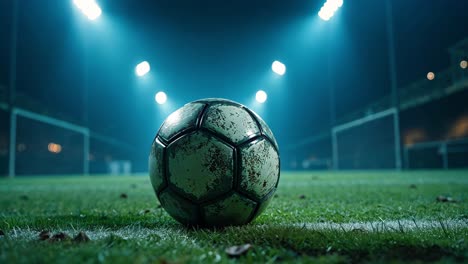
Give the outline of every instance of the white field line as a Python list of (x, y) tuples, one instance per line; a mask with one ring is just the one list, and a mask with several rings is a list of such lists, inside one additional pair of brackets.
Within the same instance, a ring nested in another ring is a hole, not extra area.
[[(343, 231), (388, 232), (429, 231), (427, 230), (442, 229), (450, 230), (460, 228), (468, 228), (468, 220), (464, 220), (446, 219), (441, 221), (435, 220), (412, 220), (404, 219), (402, 220), (396, 220), (368, 222), (330, 223), (315, 223), (311, 222), (299, 223), (287, 223), (268, 225), (263, 224), (259, 225), (253, 225), (253, 227), (258, 227), (265, 229), (276, 226), (298, 228), (303, 228), (307, 230), (324, 231), (332, 230)], [(184, 228), (155, 228), (153, 229), (136, 226), (130, 226), (114, 230), (102, 228), (100, 229), (82, 230), (89, 236), (91, 240), (101, 240), (113, 235), (117, 236), (125, 240), (141, 240), (156, 235), (162, 240), (173, 239), (185, 244), (191, 244), (196, 247), (196, 241), (186, 232)], [(25, 241), (38, 240), (39, 230), (23, 229), (17, 228), (8, 232), (7, 237), (13, 240), (21, 240)], [(76, 235), (80, 230), (64, 229), (58, 229), (56, 230), (49, 230), (54, 234), (58, 232), (64, 232), (72, 236)], [(246, 227), (231, 227), (235, 229), (240, 229)]]
[[(126, 240), (139, 239), (144, 239), (153, 236), (158, 236), (161, 240), (176, 239), (179, 241), (184, 241), (186, 245), (189, 242), (196, 242), (187, 236), (183, 229), (178, 230), (171, 228), (156, 228), (152, 229), (136, 226), (128, 226), (116, 230), (106, 229), (107, 228), (83, 230), (85, 229), (76, 230), (68, 229), (50, 229), (51, 235), (53, 235), (59, 232), (63, 232), (67, 234), (72, 238), (77, 235), (79, 231), (84, 231), (91, 240), (100, 240), (105, 239), (112, 235), (117, 236), (122, 239)], [(10, 239), (17, 240), (38, 240), (40, 231), (29, 229), (23, 229), (15, 228), (7, 234)]]
[(415, 220), (404, 219), (400, 220), (386, 220), (370, 222), (333, 223), (298, 223), (293, 225), (297, 227), (302, 227), (313, 230), (339, 230), (350, 231), (357, 230), (371, 232), (394, 231), (413, 231), (435, 229), (441, 229), (468, 228), (468, 220), (461, 220), (447, 219), (439, 221), (437, 220)]
[(457, 184), (468, 185), (468, 178), (450, 179), (445, 180), (439, 179), (409, 179), (404, 181), (395, 179), (366, 180), (328, 180), (325, 178), (321, 179), (301, 180), (294, 181), (284, 180), (282, 181), (280, 180), (279, 186), (297, 187), (314, 186), (338, 186), (361, 185), (386, 185), (384, 186), (395, 185), (393, 186), (416, 184), (416, 185), (437, 184)]
[[(130, 184), (126, 185), (112, 185), (110, 184), (106, 185), (92, 186), (92, 182), (88, 185), (67, 184), (59, 185), (10, 185), (0, 186), (0, 191), (15, 191), (26, 192), (33, 191), (56, 192), (81, 191), (91, 192), (96, 191), (120, 191), (128, 189), (131, 189)], [(149, 181), (144, 187), (142, 183), (137, 189), (141, 189), (146, 188), (149, 190), (151, 188), (151, 184)]]
[[(281, 179), (279, 185), (280, 187), (298, 187), (321, 186), (338, 186), (361, 185), (394, 186), (416, 184), (416, 185), (437, 184), (455, 184), (468, 185), (468, 177), (453, 178), (447, 179), (427, 179), (423, 178), (403, 179), (386, 179), (360, 180), (331, 180), (324, 177), (323, 178), (306, 180), (307, 179), (299, 179), (295, 180), (291, 178)], [(85, 189), (90, 192), (95, 191), (101, 191), (122, 190), (130, 188), (130, 184), (98, 186), (65, 183), (60, 185), (50, 185), (44, 184), (30, 185), (32, 184), (24, 185), (0, 185), (0, 191), (21, 191), (25, 192), (32, 191), (57, 192), (65, 192), (73, 190), (77, 190), (81, 191)], [(151, 185), (149, 181), (147, 182), (140, 182), (138, 189), (149, 188)]]

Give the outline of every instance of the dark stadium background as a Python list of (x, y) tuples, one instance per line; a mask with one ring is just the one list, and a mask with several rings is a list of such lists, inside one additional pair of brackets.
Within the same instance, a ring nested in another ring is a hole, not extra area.
[[(73, 6), (72, 1), (20, 1), (18, 10), (17, 37), (16, 103), (24, 108), (89, 127), (91, 130), (125, 143), (132, 148), (102, 148), (101, 159), (131, 159), (134, 171), (145, 171), (150, 144), (163, 119), (171, 112), (189, 101), (205, 97), (223, 97), (248, 105), (252, 102), (256, 90), (263, 88), (268, 90), (268, 102), (257, 110), (268, 123), (276, 135), (283, 157), (292, 156), (295, 150), (288, 146), (330, 128), (329, 85), (335, 88), (336, 120), (391, 93), (385, 5), (378, 1), (348, 1), (339, 15), (326, 23), (318, 19), (316, 12), (324, 2), (322, 0), (272, 1), (99, 1), (104, 14), (96, 24), (85, 19)], [(402, 87), (423, 79), (430, 70), (437, 73), (451, 66), (449, 48), (468, 36), (467, 6), (464, 1), (392, 1), (397, 86)], [(405, 144), (405, 135), (416, 130), (424, 130), (424, 136), (416, 137), (416, 141), (432, 141), (468, 137), (468, 129), (450, 133), (459, 119), (468, 127), (468, 89), (404, 112), (401, 117), (402, 143)], [(10, 63), (12, 51), (13, 0), (0, 1), (0, 86), (5, 95), (10, 84)], [(8, 112), (0, 111), (0, 174), (8, 174)], [(152, 76), (140, 80), (133, 74), (135, 65), (142, 60), (151, 61)], [(274, 78), (270, 69), (271, 62), (279, 59), (287, 65), (287, 72), (283, 78)], [(168, 94), (169, 103), (163, 107), (156, 106), (153, 98), (156, 91), (163, 90)], [(35, 173), (34, 169), (54, 166), (54, 164), (19, 164), (24, 174)], [(322, 157), (330, 156), (330, 146), (323, 143), (317, 147), (315, 155)], [(76, 163), (65, 164), (63, 169), (56, 172), (79, 173)], [(34, 135), (34, 123), (21, 129)], [(75, 156), (62, 157), (65, 161), (76, 158)], [(103, 168), (95, 167), (95, 172), (103, 172)], [(30, 163), (43, 162), (33, 158)], [(460, 166), (468, 166), (461, 160)]]

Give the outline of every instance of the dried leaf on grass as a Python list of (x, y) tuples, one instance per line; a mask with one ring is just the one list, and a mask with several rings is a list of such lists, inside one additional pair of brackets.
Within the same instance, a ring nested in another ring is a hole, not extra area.
[(151, 212), (151, 210), (147, 209), (139, 211), (139, 214), (142, 215), (147, 214)]
[(67, 234), (63, 232), (60, 232), (55, 234), (48, 240), (54, 242), (58, 242), (68, 240), (70, 240), (69, 234), (68, 236)]
[(247, 253), (252, 247), (252, 245), (250, 244), (243, 244), (245, 245), (234, 246), (226, 248), (225, 253), (230, 257), (238, 257)]
[(86, 242), (90, 241), (90, 239), (85, 232), (82, 231), (80, 232), (74, 237), (73, 241), (76, 242), (80, 243), (82, 242)]
[(39, 240), (43, 240), (41, 241), (49, 239), (51, 237), (51, 233), (49, 231), (45, 230), (44, 230), (40, 232), (38, 236), (39, 236)]
[(362, 228), (354, 228), (350, 231), (353, 232), (362, 233), (366, 232), (366, 230)]
[(437, 202), (442, 202), (453, 203), (457, 203), (458, 201), (449, 196), (439, 195), (436, 199)]

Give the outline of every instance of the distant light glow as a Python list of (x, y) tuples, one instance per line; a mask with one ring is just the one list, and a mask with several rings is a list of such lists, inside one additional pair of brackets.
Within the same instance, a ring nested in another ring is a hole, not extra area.
[(463, 60), (460, 62), (460, 66), (462, 69), (466, 69), (468, 65), (468, 62), (465, 60)]
[(147, 61), (143, 61), (136, 66), (135, 71), (136, 75), (140, 77), (146, 75), (150, 70), (150, 65)]
[(272, 64), (272, 71), (279, 75), (281, 75), (281, 76), (285, 74), (286, 70), (286, 66), (282, 63), (278, 61), (274, 61)]
[(327, 0), (322, 7), (318, 13), (319, 17), (323, 20), (326, 21), (330, 20), (330, 19), (339, 8), (342, 7), (343, 3), (343, 0)]
[(468, 136), (468, 115), (466, 115), (461, 117), (454, 123), (447, 136), (447, 138), (451, 139), (464, 138), (467, 136)]
[(259, 90), (256, 94), (256, 101), (260, 103), (262, 103), (266, 102), (267, 98), (267, 93), (265, 91), (261, 90)]
[(404, 145), (406, 146), (410, 146), (415, 144), (419, 142), (422, 142), (427, 139), (427, 134), (425, 130), (421, 128), (414, 128), (410, 130), (405, 132), (403, 137), (404, 139)]
[(157, 93), (156, 93), (155, 97), (155, 101), (159, 104), (163, 104), (166, 103), (167, 99), (167, 97), (166, 93), (165, 93), (161, 91)]
[(51, 143), (48, 144), (48, 150), (49, 152), (57, 154), (61, 152), (62, 150), (62, 146), (59, 144), (51, 142)]
[(98, 4), (93, 0), (74, 0), (73, 2), (82, 12), (82, 13), (88, 17), (88, 19), (93, 20), (97, 19), (102, 13), (102, 11)]
[(436, 75), (432, 72), (428, 72), (427, 75), (427, 79), (432, 81), (433, 79), (434, 81), (435, 76)]

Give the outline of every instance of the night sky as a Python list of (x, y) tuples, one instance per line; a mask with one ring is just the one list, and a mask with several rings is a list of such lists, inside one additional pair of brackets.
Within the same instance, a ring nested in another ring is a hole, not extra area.
[[(344, 5), (329, 22), (321, 21), (316, 14), (325, 0), (261, 1), (166, 0), (162, 1), (98, 1), (104, 14), (95, 21), (89, 21), (74, 7), (72, 1), (55, 0), (41, 1), (20, 1), (18, 35), (17, 89), (20, 96), (30, 97), (54, 112), (58, 112), (77, 123), (83, 123), (83, 92), (88, 78), (89, 127), (93, 130), (133, 144), (145, 156), (152, 139), (165, 116), (189, 101), (206, 97), (221, 97), (231, 99), (252, 107), (269, 123), (282, 147), (326, 129), (330, 125), (329, 110), (329, 78), (336, 89), (337, 118), (390, 93), (390, 86), (385, 8), (384, 1), (364, 0), (344, 1)], [(448, 47), (468, 36), (468, 6), (464, 1), (454, 0), (415, 1), (393, 0), (393, 7), (397, 76), (397, 82), (400, 87), (425, 77), (428, 71), (437, 72), (449, 67)], [(4, 0), (0, 5), (0, 85), (9, 86), (9, 72), (12, 0)], [(142, 60), (148, 60), (153, 68), (150, 75), (140, 79), (135, 76), (134, 67)], [(275, 59), (287, 64), (287, 74), (280, 78), (275, 77), (270, 68)], [(259, 89), (267, 90), (269, 97), (267, 103), (260, 107), (254, 104), (255, 92)], [(162, 107), (154, 103), (154, 94), (161, 90), (168, 94), (169, 103)]]

